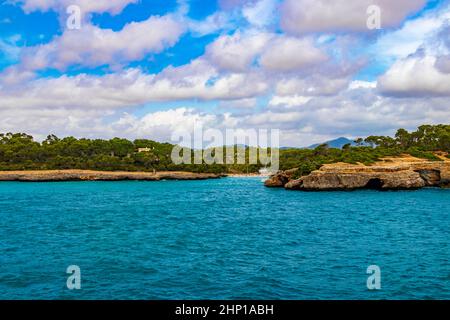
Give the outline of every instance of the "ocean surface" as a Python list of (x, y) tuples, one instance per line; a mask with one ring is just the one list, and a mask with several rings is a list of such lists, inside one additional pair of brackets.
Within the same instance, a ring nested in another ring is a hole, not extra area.
[[(450, 299), (450, 190), (429, 189), (405, 192), (389, 192), (367, 191), (309, 193), (264, 188), (260, 178), (227, 178), (219, 180), (199, 181), (124, 182), (0, 183), (0, 299)], [(81, 290), (69, 290), (66, 285), (67, 277), (66, 268), (75, 264), (81, 269)], [(373, 291), (367, 289), (367, 268), (372, 264), (381, 268), (381, 289)]]

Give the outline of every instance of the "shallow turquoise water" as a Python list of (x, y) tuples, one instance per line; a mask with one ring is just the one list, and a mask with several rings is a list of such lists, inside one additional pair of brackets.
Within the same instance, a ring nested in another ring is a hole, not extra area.
[[(450, 299), (450, 233), (449, 228), (450, 190), (429, 189), (411, 192), (381, 192), (373, 191), (306, 193), (264, 188), (259, 178), (228, 178), (208, 181), (19, 183), (0, 182), (0, 298), (7, 299)], [(77, 264), (81, 269), (82, 289), (71, 291), (66, 288), (66, 267)], [(378, 291), (368, 291), (366, 268), (373, 264), (380, 266), (382, 288)]]

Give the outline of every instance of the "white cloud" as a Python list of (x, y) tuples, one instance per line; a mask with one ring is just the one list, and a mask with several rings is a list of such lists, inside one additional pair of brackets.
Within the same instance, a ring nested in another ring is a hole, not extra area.
[[(104, 138), (121, 137), (130, 139), (147, 138), (165, 142), (176, 142), (171, 140), (172, 136), (177, 133), (193, 133), (194, 129), (201, 127), (205, 130), (212, 128), (217, 129), (232, 128), (238, 122), (228, 114), (218, 115), (200, 112), (192, 108), (182, 107), (183, 108), (172, 109), (147, 113), (140, 117), (127, 113), (120, 114), (96, 110), (56, 108), (49, 109), (23, 110), (18, 109), (13, 112), (0, 109), (0, 125), (5, 132), (26, 132), (41, 140), (51, 133), (61, 136), (73, 135), (78, 137), (95, 138)], [(105, 117), (113, 118), (114, 120), (105, 121)]]
[(206, 56), (209, 61), (223, 71), (246, 72), (252, 67), (255, 67), (257, 62), (268, 71), (285, 72), (291, 73), (303, 70), (309, 67), (323, 63), (328, 59), (327, 55), (314, 46), (313, 40), (308, 38), (297, 38), (252, 30), (243, 33), (238, 31), (232, 35), (221, 36), (208, 46)]
[(450, 73), (450, 55), (445, 55), (437, 58), (435, 65), (438, 70), (443, 73)]
[(323, 62), (327, 60), (327, 56), (319, 49), (315, 47), (311, 39), (300, 39), (288, 37), (280, 37), (273, 40), (263, 53), (260, 59), (261, 65), (268, 70), (286, 72), (291, 72), (300, 70)]
[(251, 109), (257, 106), (257, 99), (255, 98), (247, 98), (245, 99), (232, 100), (226, 101), (221, 101), (218, 106), (222, 109)]
[(206, 129), (220, 125), (220, 116), (209, 114), (199, 112), (192, 108), (179, 108), (149, 113), (140, 118), (127, 114), (122, 117), (111, 125), (114, 131), (120, 131), (124, 136), (141, 137), (152, 137), (152, 139), (157, 139), (161, 141), (169, 141), (174, 133), (179, 132), (193, 132), (195, 127), (201, 127)]
[(303, 105), (309, 102), (312, 98), (313, 97), (301, 96), (297, 95), (294, 95), (290, 96), (273, 96), (269, 102), (269, 106), (277, 107), (278, 106), (285, 106), (291, 108), (291, 107), (295, 107)]
[(372, 82), (356, 80), (354, 81), (352, 81), (349, 85), (349, 89), (352, 90), (362, 88), (368, 89), (372, 88), (372, 89), (377, 87), (377, 82)]
[(264, 27), (274, 23), (276, 19), (276, 15), (275, 14), (278, 3), (278, 0), (260, 0), (254, 3), (251, 2), (243, 6), (242, 12), (243, 16), (247, 19), (249, 23), (255, 26), (260, 27)]
[(270, 111), (260, 113), (251, 115), (247, 120), (247, 124), (263, 128), (265, 127), (270, 128), (283, 128), (287, 125), (291, 125), (299, 122), (302, 118), (302, 114), (294, 111), (290, 112), (284, 112), (282, 113), (278, 112)]
[(36, 138), (41, 140), (51, 133), (56, 133), (61, 136), (65, 136), (72, 135), (88, 137), (98, 137), (115, 136), (106, 127), (103, 122), (105, 116), (109, 116), (107, 112), (96, 110), (87, 110), (60, 108), (51, 108), (23, 109), (19, 108), (9, 109), (4, 109), (0, 108), (0, 125), (2, 132), (25, 132), (31, 134)]
[(366, 32), (370, 31), (367, 27), (367, 8), (371, 5), (378, 5), (382, 11), (382, 28), (398, 27), (404, 19), (410, 14), (422, 8), (426, 2), (425, 0), (336, 0), (332, 1), (324, 0), (286, 0), (283, 4), (281, 11), (281, 24), (283, 29), (289, 33), (298, 34), (302, 34), (312, 32), (331, 32), (331, 33), (347, 31)]
[(176, 68), (170, 67), (157, 75), (144, 74), (138, 69), (129, 69), (118, 73), (96, 76), (83, 74), (75, 76), (62, 76), (58, 78), (38, 79), (23, 83), (4, 84), (5, 86), (0, 92), (0, 108), (40, 108), (53, 107), (111, 109), (130, 107), (157, 101), (176, 101), (192, 99), (209, 100), (221, 99), (230, 100), (250, 98), (259, 95), (267, 90), (268, 84), (257, 74), (231, 74), (221, 75), (206, 61), (199, 59), (188, 65)]
[(157, 53), (162, 51), (166, 48), (175, 45), (185, 28), (170, 15), (161, 17), (152, 17), (142, 22), (131, 22), (118, 32), (108, 29), (102, 29), (89, 24), (85, 25), (79, 30), (66, 30), (61, 37), (56, 37), (51, 43), (29, 48), (24, 51), (22, 62), (25, 69), (36, 70), (50, 68), (63, 70), (72, 65), (80, 65), (94, 67), (106, 64), (118, 64), (129, 61), (139, 60), (149, 53)]
[(253, 5), (259, 0), (218, 0), (219, 4), (222, 9), (227, 10), (235, 9), (236, 7), (240, 7), (244, 5)]
[[(14, 65), (12, 66), (7, 68), (0, 73), (0, 89), (1, 90), (3, 86), (12, 86), (19, 85), (25, 83), (35, 77), (35, 73), (30, 71), (23, 70)], [(1, 95), (1, 91), (0, 91), (0, 95)]]
[(244, 120), (247, 124), (259, 127), (274, 128), (280, 129), (282, 133), (282, 146), (306, 146), (316, 142), (327, 141), (323, 137), (333, 138), (344, 136), (351, 138), (356, 137), (364, 137), (370, 135), (392, 135), (400, 126), (409, 129), (413, 129), (422, 124), (437, 124), (442, 123), (443, 119), (450, 119), (450, 108), (448, 108), (448, 98), (444, 97), (428, 98), (405, 98), (401, 99), (379, 96), (375, 88), (361, 88), (345, 90), (337, 95), (314, 97), (296, 109), (288, 105), (280, 106), (276, 109), (266, 110), (249, 116)]
[(220, 69), (228, 71), (242, 72), (247, 71), (250, 66), (254, 63), (256, 58), (261, 52), (273, 35), (267, 33), (257, 32), (249, 32), (245, 33), (237, 32), (232, 35), (227, 35), (219, 37), (219, 38), (207, 47), (206, 55), (210, 61)]
[[(378, 96), (375, 88), (359, 88), (344, 90), (339, 95), (302, 98), (298, 97), (279, 97), (277, 108), (248, 113), (244, 115), (216, 114), (211, 111), (200, 111), (187, 107), (157, 111), (138, 116), (127, 113), (123, 114), (120, 108), (116, 111), (99, 107), (85, 106), (81, 103), (70, 107), (57, 106), (33, 108), (29, 109), (16, 107), (10, 108), (0, 107), (0, 126), (6, 131), (24, 131), (42, 138), (51, 132), (61, 136), (72, 135), (83, 137), (99, 137), (110, 138), (116, 136), (131, 138), (149, 138), (168, 142), (173, 133), (179, 130), (192, 131), (194, 124), (201, 125), (206, 129), (211, 128), (222, 130), (226, 128), (254, 128), (281, 129), (281, 146), (305, 146), (340, 136), (355, 137), (376, 134), (391, 134), (399, 127), (411, 129), (424, 123), (436, 124), (450, 118), (450, 110), (448, 106), (448, 98), (405, 98), (401, 99)], [(293, 108), (288, 104), (289, 100), (294, 104), (301, 103), (300, 108)], [(61, 104), (66, 94), (62, 92), (59, 102)], [(56, 92), (51, 92), (52, 99)], [(125, 105), (130, 105), (128, 100)]]
[[(450, 11), (448, 7), (443, 7), (438, 10), (428, 12), (422, 16), (410, 21), (406, 21), (404, 25), (399, 29), (385, 34), (378, 38), (375, 44), (369, 47), (368, 54), (387, 65), (389, 65), (399, 59), (404, 59), (415, 53), (420, 49), (430, 50), (429, 54), (438, 54), (440, 43), (444, 41), (450, 30), (445, 31), (445, 27), (450, 18)], [(441, 33), (442, 41), (439, 40), (439, 33)]]
[(5, 39), (0, 39), (0, 59), (1, 59), (7, 62), (17, 62), (15, 61), (19, 59), (19, 57), (21, 50), (20, 46), (17, 44), (20, 39), (20, 35), (15, 35), (13, 36), (8, 37)]
[(227, 14), (223, 12), (217, 12), (200, 21), (190, 19), (186, 19), (190, 31), (194, 34), (198, 36), (202, 36), (220, 31), (231, 27), (231, 17)]
[(222, 10), (221, 11), (233, 17), (236, 23), (241, 26), (248, 24), (253, 28), (257, 28), (262, 30), (269, 27), (275, 27), (279, 18), (278, 10), (279, 4), (282, 0), (219, 0), (219, 5)]
[(450, 96), (450, 47), (448, 44), (448, 36), (450, 29), (445, 19), (450, 19), (450, 12), (445, 12), (436, 18), (436, 25), (439, 26), (434, 32), (430, 32), (430, 36), (424, 39), (422, 43), (415, 53), (396, 61), (384, 75), (379, 78), (378, 83), (378, 87), (381, 92), (386, 95), (392, 95), (402, 97), (419, 96)]
[(404, 58), (417, 51), (427, 38), (438, 29), (442, 24), (441, 20), (430, 17), (419, 19), (406, 22), (404, 26), (400, 29), (390, 33), (388, 33), (379, 38), (373, 49), (373, 54), (382, 54), (383, 56), (387, 56), (395, 58)]
[(450, 74), (442, 72), (436, 68), (436, 57), (427, 56), (421, 57), (412, 57), (398, 61), (378, 80), (378, 88), (384, 94), (400, 96), (450, 96)]
[(68, 6), (72, 5), (76, 5), (80, 7), (84, 13), (88, 13), (95, 12), (99, 13), (104, 12), (108, 12), (112, 14), (117, 14), (121, 12), (126, 6), (132, 3), (136, 3), (139, 1), (137, 0), (69, 0), (12, 0), (15, 2), (21, 4), (25, 12), (30, 12), (40, 10), (40, 11), (57, 10), (64, 12)]
[(309, 96), (333, 95), (348, 87), (350, 81), (349, 77), (344, 77), (332, 78), (325, 75), (315, 74), (305, 76), (303, 77), (291, 77), (283, 79), (277, 82), (275, 88), (276, 95), (286, 96), (300, 94), (298, 95)]

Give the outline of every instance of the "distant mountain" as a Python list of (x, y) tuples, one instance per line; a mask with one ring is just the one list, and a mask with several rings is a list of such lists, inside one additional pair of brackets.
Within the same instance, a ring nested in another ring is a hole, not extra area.
[[(344, 137), (342, 137), (329, 141), (323, 143), (323, 144), (327, 144), (330, 148), (335, 148), (342, 149), (343, 146), (350, 143), (353, 146), (357, 144), (354, 141)], [(319, 144), (314, 144), (306, 148), (309, 149), (314, 149), (320, 145), (322, 144)]]
[(278, 149), (282, 150), (286, 150), (299, 149), (304, 149), (306, 148), (292, 147), (281, 147)]

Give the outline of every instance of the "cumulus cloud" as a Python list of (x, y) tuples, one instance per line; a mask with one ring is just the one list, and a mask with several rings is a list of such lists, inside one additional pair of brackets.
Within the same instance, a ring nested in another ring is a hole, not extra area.
[(256, 58), (274, 35), (262, 32), (249, 32), (245, 33), (237, 32), (232, 35), (227, 35), (219, 37), (218, 39), (208, 46), (206, 53), (209, 60), (220, 69), (227, 71), (244, 72), (255, 62)]
[(272, 24), (276, 21), (276, 17), (275, 13), (278, 5), (278, 0), (261, 0), (248, 3), (242, 8), (242, 13), (249, 23), (255, 26), (260, 27), (264, 27)]
[(34, 72), (21, 69), (21, 68), (16, 66), (12, 66), (7, 68), (2, 72), (0, 74), (0, 89), (5, 86), (11, 86), (18, 85), (22, 83), (28, 83), (26, 82), (32, 79), (35, 78), (36, 74)]
[(332, 1), (324, 0), (285, 0), (281, 9), (281, 25), (284, 30), (290, 33), (297, 34), (301, 34), (313, 32), (331, 32), (331, 33), (348, 31), (355, 32), (368, 32), (367, 23), (367, 8), (372, 5), (378, 5), (381, 9), (382, 26), (385, 28), (396, 27), (410, 14), (422, 8), (426, 2), (425, 0), (336, 0)]
[(439, 24), (440, 28), (436, 28), (430, 37), (426, 38), (417, 50), (413, 54), (398, 60), (390, 67), (386, 73), (379, 78), (378, 85), (380, 92), (386, 95), (391, 95), (403, 97), (416, 96), (450, 96), (450, 57), (449, 34), (450, 28), (445, 21), (445, 17), (450, 18), (450, 14), (447, 12), (443, 15), (439, 16), (436, 20)]
[(218, 32), (225, 29), (232, 29), (231, 17), (227, 13), (221, 12), (216, 12), (207, 17), (203, 20), (185, 19), (188, 26), (189, 31), (193, 33), (194, 35), (198, 36), (202, 36), (213, 33)]
[(307, 67), (321, 63), (327, 60), (327, 56), (319, 49), (315, 47), (311, 39), (300, 39), (288, 37), (280, 37), (271, 41), (270, 45), (261, 56), (260, 62), (263, 67), (269, 70), (275, 71), (288, 72), (298, 71)]
[[(118, 136), (131, 139), (146, 138), (167, 142), (173, 142), (172, 137), (178, 133), (193, 133), (195, 128), (202, 128), (206, 130), (211, 128), (218, 129), (233, 128), (237, 121), (228, 114), (214, 114), (197, 111), (193, 108), (181, 107), (181, 108), (150, 112), (139, 117), (129, 113), (118, 113), (87, 109), (45, 108), (30, 110), (15, 109), (14, 113), (0, 109), (0, 127), (6, 132), (26, 132), (41, 140), (51, 133), (61, 136), (74, 135), (78, 137), (97, 138), (110, 138)], [(105, 121), (106, 116), (113, 120)]]
[(444, 16), (446, 20), (442, 22), (442, 25), (438, 32), (437, 36), (436, 34), (437, 49), (433, 48), (437, 57), (435, 65), (438, 70), (443, 73), (450, 74), (450, 11)]
[(251, 109), (257, 106), (257, 98), (246, 98), (244, 99), (231, 100), (225, 101), (221, 101), (219, 104), (219, 108), (226, 110), (235, 109)]
[(244, 5), (251, 5), (255, 4), (258, 0), (219, 0), (219, 4), (222, 9), (227, 10), (233, 9), (237, 7), (240, 7)]
[(302, 99), (298, 100), (296, 105), (294, 98), (291, 104), (279, 105), (278, 107), (248, 116), (246, 123), (259, 127), (280, 129), (282, 133), (282, 145), (289, 146), (306, 146), (316, 142), (327, 141), (323, 137), (335, 138), (341, 136), (352, 137), (364, 137), (370, 135), (392, 135), (400, 126), (409, 129), (413, 129), (425, 123), (434, 124), (442, 123), (442, 119), (450, 119), (450, 108), (448, 108), (448, 98), (443, 97), (427, 98), (398, 98), (380, 96), (375, 88), (358, 87), (357, 89), (347, 89), (336, 95), (313, 97), (306, 102)]
[(428, 16), (407, 22), (403, 27), (395, 31), (382, 35), (373, 47), (371, 53), (375, 55), (380, 54), (383, 56), (387, 56), (395, 59), (404, 58), (414, 53), (422, 46), (426, 39), (433, 35), (442, 25), (443, 21), (443, 17)]
[(115, 136), (108, 129), (104, 123), (104, 117), (110, 114), (107, 112), (98, 110), (80, 109), (54, 108), (20, 109), (22, 108), (6, 109), (0, 108), (0, 124), (1, 132), (25, 132), (31, 134), (37, 139), (42, 140), (50, 133), (55, 133), (61, 136), (65, 136), (72, 135), (88, 137), (98, 137)]
[(287, 107), (298, 107), (303, 105), (309, 102), (312, 98), (312, 97), (296, 95), (292, 95), (290, 96), (273, 96), (269, 102), (269, 106), (276, 107), (280, 106)]
[(7, 86), (6, 83), (0, 92), (0, 108), (37, 108), (54, 107), (110, 109), (130, 107), (157, 101), (175, 101), (193, 99), (208, 100), (221, 99), (226, 100), (243, 99), (256, 96), (266, 91), (268, 87), (265, 81), (257, 74), (230, 74), (222, 75), (218, 74), (215, 68), (201, 58), (188, 65), (176, 68), (170, 66), (158, 75), (146, 74), (138, 69), (128, 69), (121, 72), (99, 76), (82, 74), (75, 76), (63, 76), (56, 78), (38, 79), (23, 83)]
[(438, 70), (443, 73), (450, 73), (450, 55), (444, 55), (446, 56), (441, 56), (437, 58), (435, 65)]
[(450, 96), (450, 74), (441, 72), (436, 66), (436, 58), (431, 56), (417, 57), (416, 56), (396, 62), (378, 81), (378, 88), (383, 94), (402, 96)]
[(365, 88), (367, 89), (372, 88), (376, 88), (377, 86), (377, 82), (372, 82), (357, 80), (353, 81), (349, 84), (349, 89), (352, 90), (361, 88)]
[(402, 27), (397, 30), (391, 32), (387, 32), (381, 35), (374, 44), (368, 47), (368, 53), (377, 63), (389, 66), (399, 60), (405, 59), (421, 51), (437, 58), (436, 66), (440, 71), (445, 73), (447, 69), (445, 55), (448, 55), (450, 48), (445, 42), (449, 40), (450, 29), (446, 27), (450, 18), (450, 11), (448, 6), (443, 6), (436, 10), (429, 11), (415, 19), (406, 21)]
[(216, 66), (221, 70), (226, 71), (245, 72), (258, 64), (268, 71), (275, 72), (289, 73), (303, 71), (309, 67), (320, 64), (326, 61), (328, 57), (322, 50), (316, 47), (312, 39), (308, 38), (301, 38), (289, 37), (272, 33), (253, 31), (243, 32), (237, 32), (231, 35), (225, 35), (220, 37), (207, 47), (206, 57)]
[[(149, 138), (161, 141), (169, 141), (173, 133), (180, 130), (192, 132), (194, 125), (222, 130), (226, 128), (254, 128), (281, 129), (281, 146), (306, 146), (316, 142), (322, 142), (338, 136), (356, 137), (374, 134), (392, 134), (399, 126), (411, 129), (424, 123), (437, 124), (450, 117), (450, 110), (448, 106), (448, 98), (443, 97), (429, 98), (399, 98), (379, 96), (373, 86), (365, 85), (355, 85), (354, 88), (345, 90), (334, 96), (302, 97), (277, 97), (272, 99), (273, 108), (243, 115), (222, 114), (212, 111), (201, 111), (187, 107), (151, 112), (140, 116), (113, 110), (87, 107), (80, 104), (65, 108), (56, 106), (33, 108), (9, 108), (0, 107), (0, 126), (7, 131), (25, 131), (42, 138), (51, 132), (61, 135), (70, 135), (107, 138), (118, 136), (130, 138)], [(129, 105), (130, 101), (126, 101), (123, 105)], [(67, 97), (64, 92), (62, 96)]]
[(19, 57), (21, 50), (21, 49), (18, 45), (18, 41), (21, 39), (20, 35), (15, 35), (2, 39), (0, 37), (0, 59), (5, 61), (8, 62), (15, 62)]
[(220, 122), (223, 116), (199, 112), (192, 108), (184, 108), (171, 109), (163, 111), (159, 111), (147, 114), (140, 118), (129, 114), (126, 114), (112, 124), (111, 126), (114, 131), (120, 130), (125, 136), (151, 137), (163, 141), (170, 141), (173, 134), (187, 132), (192, 133), (195, 128), (209, 129), (209, 128), (221, 126)]
[(291, 77), (280, 80), (276, 84), (275, 90), (276, 94), (284, 96), (294, 95), (299, 94), (305, 96), (310, 96), (331, 95), (336, 94), (347, 87), (350, 81), (350, 77), (341, 77), (333, 78), (322, 75), (314, 74), (303, 77)]
[[(93, 75), (81, 74), (73, 76), (64, 75), (56, 78), (41, 78), (33, 79), (34, 73), (30, 71), (50, 67), (62, 69), (80, 58), (79, 53), (84, 50), (76, 50), (76, 56), (64, 54), (63, 45), (55, 52), (56, 56), (36, 53), (23, 61), (22, 65), (9, 68), (1, 74), (0, 107), (39, 108), (55, 108), (59, 107), (78, 108), (114, 109), (140, 106), (150, 102), (180, 101), (194, 99), (207, 101), (216, 100), (235, 101), (229, 104), (231, 108), (246, 107), (254, 107), (256, 98), (267, 93), (274, 87), (278, 95), (314, 95), (331, 94), (339, 91), (348, 84), (348, 78), (346, 74), (329, 75), (331, 67), (325, 65), (322, 74), (316, 73), (312, 75), (295, 73), (314, 64), (318, 65), (327, 57), (313, 46), (310, 40), (289, 38), (266, 33), (244, 34), (239, 33), (229, 36), (222, 36), (211, 45), (204, 56), (194, 60), (189, 64), (176, 67), (169, 66), (158, 74), (147, 74), (138, 69), (127, 69), (104, 75)], [(94, 66), (115, 58), (113, 54), (105, 51), (103, 56), (101, 46), (97, 49), (90, 47), (84, 60)], [(306, 52), (298, 52), (296, 56), (290, 56), (289, 49), (301, 49)], [(138, 54), (139, 50), (129, 46), (129, 55)], [(252, 65), (260, 58), (263, 69)], [(281, 72), (278, 78), (269, 75), (274, 71)], [(280, 49), (278, 55), (269, 54), (276, 48)], [(96, 52), (96, 58), (88, 58), (91, 52)], [(283, 72), (288, 72), (290, 76), (284, 77)], [(239, 54), (229, 56), (228, 52)], [(117, 49), (122, 55), (127, 54)]]
[(28, 48), (23, 52), (22, 61), (24, 68), (34, 70), (52, 68), (63, 70), (72, 65), (79, 65), (93, 67), (109, 64), (115, 64), (142, 59), (147, 53), (157, 53), (175, 44), (184, 31), (184, 26), (169, 15), (161, 17), (152, 17), (142, 22), (131, 22), (118, 32), (108, 29), (102, 29), (89, 24), (85, 25), (79, 30), (66, 30), (62, 36), (57, 37), (50, 43), (34, 47)]
[(72, 5), (78, 5), (84, 13), (88, 13), (95, 12), (97, 13), (108, 12), (112, 14), (117, 14), (121, 12), (127, 5), (138, 2), (138, 0), (94, 0), (96, 1), (88, 0), (14, 0), (12, 1), (21, 5), (25, 12), (54, 10), (61, 11), (65, 12), (66, 8)]

